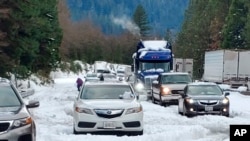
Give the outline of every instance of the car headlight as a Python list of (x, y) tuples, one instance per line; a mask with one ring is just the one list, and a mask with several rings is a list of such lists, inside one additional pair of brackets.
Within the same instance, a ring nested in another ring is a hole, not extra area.
[(141, 106), (137, 107), (127, 109), (127, 110), (125, 114), (127, 114), (138, 113), (142, 111), (142, 106), (140, 105)]
[(18, 128), (32, 123), (32, 121), (33, 121), (31, 117), (29, 117), (25, 118), (16, 120), (15, 119), (12, 125), (12, 128)]
[(222, 101), (223, 104), (226, 104), (230, 101), (226, 98), (224, 98)]
[(144, 85), (142, 83), (138, 83), (135, 85), (135, 89), (138, 91), (142, 91), (144, 89)]
[(75, 111), (79, 113), (82, 113), (89, 114), (93, 115), (92, 111), (89, 109), (85, 108), (75, 107)]
[(191, 104), (192, 104), (196, 101), (190, 98), (189, 98), (185, 100), (187, 101), (187, 102)]
[(171, 92), (170, 88), (166, 87), (162, 87), (161, 89), (161, 93), (162, 95), (166, 95), (171, 94)]

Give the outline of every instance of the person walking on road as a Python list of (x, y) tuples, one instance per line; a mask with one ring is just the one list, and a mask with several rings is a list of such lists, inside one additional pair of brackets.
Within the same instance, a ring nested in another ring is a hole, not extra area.
[(82, 79), (78, 77), (76, 81), (77, 85), (78, 92), (79, 91), (80, 91), (81, 88), (83, 84), (83, 80)]

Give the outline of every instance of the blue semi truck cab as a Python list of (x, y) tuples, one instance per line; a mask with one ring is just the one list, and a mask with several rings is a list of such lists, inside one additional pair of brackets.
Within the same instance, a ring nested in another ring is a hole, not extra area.
[(137, 49), (135, 53), (134, 53), (132, 57), (133, 59), (132, 71), (134, 72), (134, 78), (135, 76), (134, 82), (134, 86), (140, 86), (142, 90), (141, 91), (146, 94), (148, 98), (151, 98), (152, 85), (152, 81), (157, 79), (158, 75), (163, 72), (169, 72), (174, 69), (173, 68), (173, 62), (172, 49), (171, 45), (168, 41), (162, 40), (147, 40), (143, 41), (141, 40), (137, 45)]

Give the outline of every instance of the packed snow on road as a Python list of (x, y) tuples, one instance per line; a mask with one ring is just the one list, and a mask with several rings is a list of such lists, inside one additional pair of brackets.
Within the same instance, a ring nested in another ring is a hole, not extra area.
[(32, 83), (32, 86), (35, 90), (35, 94), (24, 99), (27, 100), (40, 100), (40, 107), (31, 110), (35, 120), (37, 128), (37, 141), (74, 141), (78, 140), (93, 141), (156, 141), (194, 141), (192, 140), (201, 141), (229, 141), (229, 133), (230, 125), (241, 124), (250, 124), (250, 96), (243, 95), (238, 92), (230, 92), (229, 98), (230, 100), (230, 117), (211, 115), (198, 116), (190, 118), (178, 114), (178, 109), (176, 105), (165, 107), (155, 104), (150, 101), (141, 101), (144, 112), (144, 134), (141, 136), (135, 136), (97, 135), (88, 134), (82, 135), (77, 135), (73, 134), (73, 119), (72, 115), (73, 111), (73, 102), (78, 93), (75, 81), (76, 81), (77, 77), (83, 77), (83, 76), (68, 74), (55, 74), (55, 84), (48, 86), (39, 86)]

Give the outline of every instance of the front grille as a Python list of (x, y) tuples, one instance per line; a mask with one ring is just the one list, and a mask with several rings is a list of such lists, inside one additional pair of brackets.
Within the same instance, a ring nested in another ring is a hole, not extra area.
[(97, 115), (98, 116), (104, 118), (113, 118), (120, 117), (123, 113), (124, 110), (119, 110), (121, 109), (116, 110), (118, 109), (96, 109), (95, 111)]
[(202, 105), (216, 105), (218, 103), (216, 102), (210, 103), (200, 102)]
[(202, 100), (198, 102), (202, 105), (215, 105), (219, 102), (216, 100), (210, 101), (208, 100)]
[(147, 89), (151, 89), (152, 81), (150, 78), (145, 78), (145, 88)]
[(5, 131), (9, 128), (10, 124), (9, 122), (4, 122), (0, 123), (0, 132), (4, 132)]
[(172, 90), (171, 93), (174, 94), (180, 94), (182, 92), (183, 94), (183, 90)]
[(129, 128), (130, 127), (131, 128), (136, 127), (140, 127), (141, 125), (139, 121), (134, 121), (132, 122), (125, 122), (123, 123), (125, 127)]
[(93, 128), (96, 124), (97, 123), (91, 122), (79, 122), (78, 125), (78, 127), (83, 128)]

